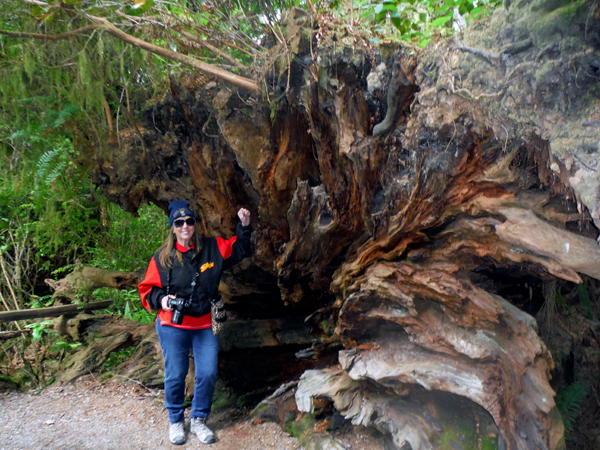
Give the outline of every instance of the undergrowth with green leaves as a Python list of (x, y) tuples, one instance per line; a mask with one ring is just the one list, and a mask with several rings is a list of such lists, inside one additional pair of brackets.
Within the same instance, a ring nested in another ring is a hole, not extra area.
[[(362, 32), (370, 34), (372, 43), (378, 44), (382, 38), (386, 39), (390, 38), (417, 45), (422, 48), (436, 39), (448, 37), (463, 30), (472, 20), (488, 15), (495, 9), (502, 4), (502, 0), (372, 0), (362, 1), (353, 2), (353, 7), (357, 12), (356, 17), (368, 26), (361, 28)], [(349, 6), (347, 2), (336, 1), (331, 4), (338, 10), (342, 11)], [(349, 12), (344, 12), (340, 14), (347, 16)]]
[(152, 323), (157, 318), (155, 314), (143, 308), (137, 289), (126, 291), (109, 288), (101, 288), (94, 291), (92, 295), (96, 301), (109, 300), (113, 300), (113, 304), (110, 309), (103, 311), (107, 313), (114, 313), (119, 314), (129, 319), (143, 324)]
[(565, 428), (565, 433), (567, 440), (569, 437), (569, 433), (573, 432), (573, 426), (577, 418), (581, 412), (581, 404), (587, 393), (587, 389), (581, 382), (576, 382), (564, 388), (558, 395), (556, 399), (556, 405), (562, 416)]
[(127, 347), (115, 352), (111, 352), (102, 366), (102, 370), (106, 372), (112, 371), (115, 368), (120, 365), (132, 356), (135, 350), (135, 347)]

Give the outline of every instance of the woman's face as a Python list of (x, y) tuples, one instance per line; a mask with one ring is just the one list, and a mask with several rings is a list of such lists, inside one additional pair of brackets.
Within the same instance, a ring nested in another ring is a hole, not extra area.
[(195, 224), (193, 225), (188, 224), (188, 219), (192, 218), (189, 216), (184, 216), (174, 221), (173, 229), (173, 233), (174, 233), (178, 241), (189, 241), (192, 237), (194, 233), (195, 229)]

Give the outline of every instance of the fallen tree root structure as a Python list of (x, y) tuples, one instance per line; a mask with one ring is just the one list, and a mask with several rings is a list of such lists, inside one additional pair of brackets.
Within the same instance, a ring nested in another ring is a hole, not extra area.
[[(509, 1), (483, 21), (475, 21), (459, 36), (431, 46), (419, 54), (392, 43), (375, 49), (352, 33), (321, 27), (317, 41), (308, 21), (286, 17), (286, 32), (294, 33), (294, 44), (265, 80), (266, 101), (215, 83), (197, 86), (182, 76), (162, 99), (146, 111), (136, 130), (123, 130), (119, 145), (98, 150), (81, 136), (77, 145), (91, 147), (86, 155), (100, 154), (93, 179), (109, 198), (133, 213), (147, 200), (164, 209), (183, 187), (198, 217), (197, 231), (210, 236), (232, 236), (236, 222), (235, 211), (242, 205), (252, 211), (254, 256), (243, 271), (234, 269), (228, 277), (228, 308), (238, 317), (254, 320), (267, 332), (255, 343), (275, 349), (287, 345), (303, 359), (295, 365), (308, 370), (299, 382), (295, 397), (301, 411), (313, 411), (315, 399), (325, 399), (353, 423), (373, 426), (387, 437), (389, 448), (440, 449), (458, 434), (448, 402), (461, 405), (466, 428), (508, 450), (558, 450), (564, 448), (564, 427), (555, 403), (555, 391), (565, 387), (560, 361), (551, 357), (585, 340), (592, 362), (600, 343), (593, 329), (584, 337), (571, 332), (565, 343), (539, 337), (537, 319), (557, 323), (555, 285), (576, 291), (572, 284), (599, 277), (600, 180), (598, 176), (600, 23), (597, 2)], [(309, 349), (304, 333), (295, 334), (283, 317), (304, 315), (314, 340)], [(570, 356), (571, 366), (578, 364), (579, 377), (595, 365)], [(588, 430), (598, 429), (598, 414), (584, 414)], [(598, 314), (596, 302), (590, 301), (588, 320)], [(282, 364), (281, 373), (297, 374)], [(598, 379), (587, 377), (598, 391)]]

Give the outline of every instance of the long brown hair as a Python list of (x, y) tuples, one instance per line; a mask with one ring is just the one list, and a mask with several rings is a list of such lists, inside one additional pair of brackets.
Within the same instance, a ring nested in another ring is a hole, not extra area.
[[(164, 244), (158, 249), (160, 251), (159, 260), (160, 265), (165, 268), (171, 268), (172, 266), (171, 255), (174, 250), (180, 264), (182, 264), (182, 253), (175, 247), (176, 238), (174, 238), (174, 226), (172, 226)], [(192, 237), (194, 245), (193, 252), (194, 250), (194, 258), (198, 255), (202, 248), (202, 242), (195, 228), (193, 237)]]

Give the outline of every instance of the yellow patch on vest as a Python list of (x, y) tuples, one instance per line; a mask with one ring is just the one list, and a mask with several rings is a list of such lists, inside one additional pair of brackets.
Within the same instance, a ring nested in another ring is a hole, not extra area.
[(203, 272), (210, 268), (214, 267), (214, 262), (207, 262), (201, 266), (201, 272)]

